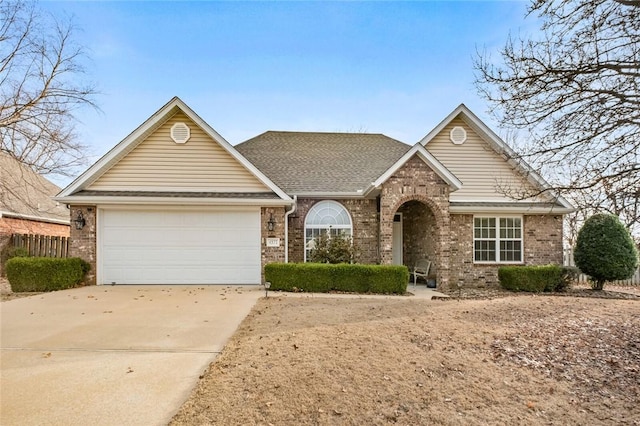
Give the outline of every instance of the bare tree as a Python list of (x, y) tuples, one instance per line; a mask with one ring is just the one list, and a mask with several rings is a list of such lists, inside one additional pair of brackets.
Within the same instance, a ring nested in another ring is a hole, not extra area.
[[(578, 2), (567, 0), (533, 0), (527, 12), (529, 18), (537, 17), (541, 23), (540, 36), (510, 37), (501, 51), (499, 63), (493, 63), (490, 53), (480, 52), (475, 57), (476, 85), (481, 95), (489, 101), (492, 113), (505, 128), (526, 130), (531, 138), (515, 147), (520, 157), (551, 178), (551, 189), (572, 199), (579, 208), (608, 212), (619, 215), (628, 228), (637, 235), (640, 231), (640, 218), (638, 214), (638, 201), (640, 190), (640, 1), (591, 0)], [(539, 194), (512, 191), (521, 199)]]
[(0, 0), (0, 151), (8, 154), (37, 173), (46, 174), (69, 175), (85, 160), (84, 147), (77, 139), (73, 129), (77, 122), (75, 114), (78, 108), (87, 105), (95, 107), (93, 97), (97, 93), (93, 85), (83, 83), (85, 71), (82, 65), (85, 50), (73, 40), (75, 29), (71, 21), (61, 21), (38, 10), (35, 4), (22, 1)]

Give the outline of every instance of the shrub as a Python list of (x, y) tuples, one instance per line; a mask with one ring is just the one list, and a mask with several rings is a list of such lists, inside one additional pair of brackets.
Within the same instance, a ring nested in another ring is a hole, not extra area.
[(562, 276), (561, 281), (559, 285), (555, 290), (560, 292), (565, 291), (570, 288), (578, 279), (580, 274), (580, 270), (576, 267), (572, 266), (562, 266)]
[[(9, 245), (4, 248), (0, 254), (0, 262), (2, 265), (6, 265), (7, 261), (15, 257), (28, 257), (29, 253), (27, 249), (20, 247), (16, 247)], [(0, 268), (2, 271), (2, 276), (6, 276), (6, 268)]]
[(392, 265), (333, 264), (305, 263), (273, 263), (265, 265), (265, 280), (271, 282), (271, 290), (319, 292), (339, 291), (363, 293), (381, 293), (386, 294), (391, 293), (402, 294), (406, 292), (409, 275), (408, 269), (404, 266)]
[(501, 286), (507, 290), (532, 292), (555, 291), (563, 287), (563, 270), (561, 266), (557, 265), (537, 265), (533, 266), (503, 266), (498, 269), (498, 275)]
[(337, 263), (352, 263), (355, 259), (354, 247), (351, 238), (339, 234), (331, 236), (330, 238), (325, 234), (321, 234), (315, 241), (316, 247), (310, 251), (308, 262), (339, 264)]
[(594, 290), (602, 290), (606, 281), (629, 279), (638, 267), (638, 255), (637, 250), (629, 232), (615, 215), (605, 214), (597, 214), (586, 220), (578, 234), (574, 254), (575, 264), (582, 272), (590, 276), (593, 281), (592, 286)]
[(8, 261), (6, 266), (7, 276), (13, 292), (44, 292), (65, 289), (73, 287), (79, 284), (83, 280), (86, 273), (89, 269), (89, 264), (80, 258), (65, 258), (65, 259), (42, 257), (14, 257)]

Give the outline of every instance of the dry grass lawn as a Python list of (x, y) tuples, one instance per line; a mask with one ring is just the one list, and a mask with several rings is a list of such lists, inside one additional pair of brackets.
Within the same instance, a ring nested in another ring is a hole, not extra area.
[(640, 301), (522, 295), (489, 300), (435, 301), (408, 299), (354, 299), (275, 297), (260, 300), (219, 357), (203, 375), (193, 393), (174, 418), (171, 425), (323, 424), (430, 424), (453, 425), (484, 424), (561, 425), (640, 424)]

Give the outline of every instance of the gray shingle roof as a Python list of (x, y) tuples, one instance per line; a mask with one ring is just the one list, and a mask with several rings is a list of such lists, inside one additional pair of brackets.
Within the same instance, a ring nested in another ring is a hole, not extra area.
[(234, 147), (277, 185), (289, 194), (321, 192), (355, 192), (365, 189), (410, 149), (410, 146), (381, 134), (296, 132), (268, 131)]
[(69, 221), (69, 210), (64, 206), (51, 199), (60, 191), (60, 188), (19, 162), (10, 155), (4, 152), (0, 152), (0, 209), (5, 215), (28, 216), (41, 219), (43, 221)]

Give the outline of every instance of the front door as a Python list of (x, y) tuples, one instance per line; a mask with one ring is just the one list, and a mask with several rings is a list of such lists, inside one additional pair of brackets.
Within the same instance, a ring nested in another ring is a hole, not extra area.
[(403, 236), (402, 215), (401, 213), (397, 213), (394, 215), (392, 241), (393, 246), (392, 253), (392, 263), (396, 265), (403, 265)]

